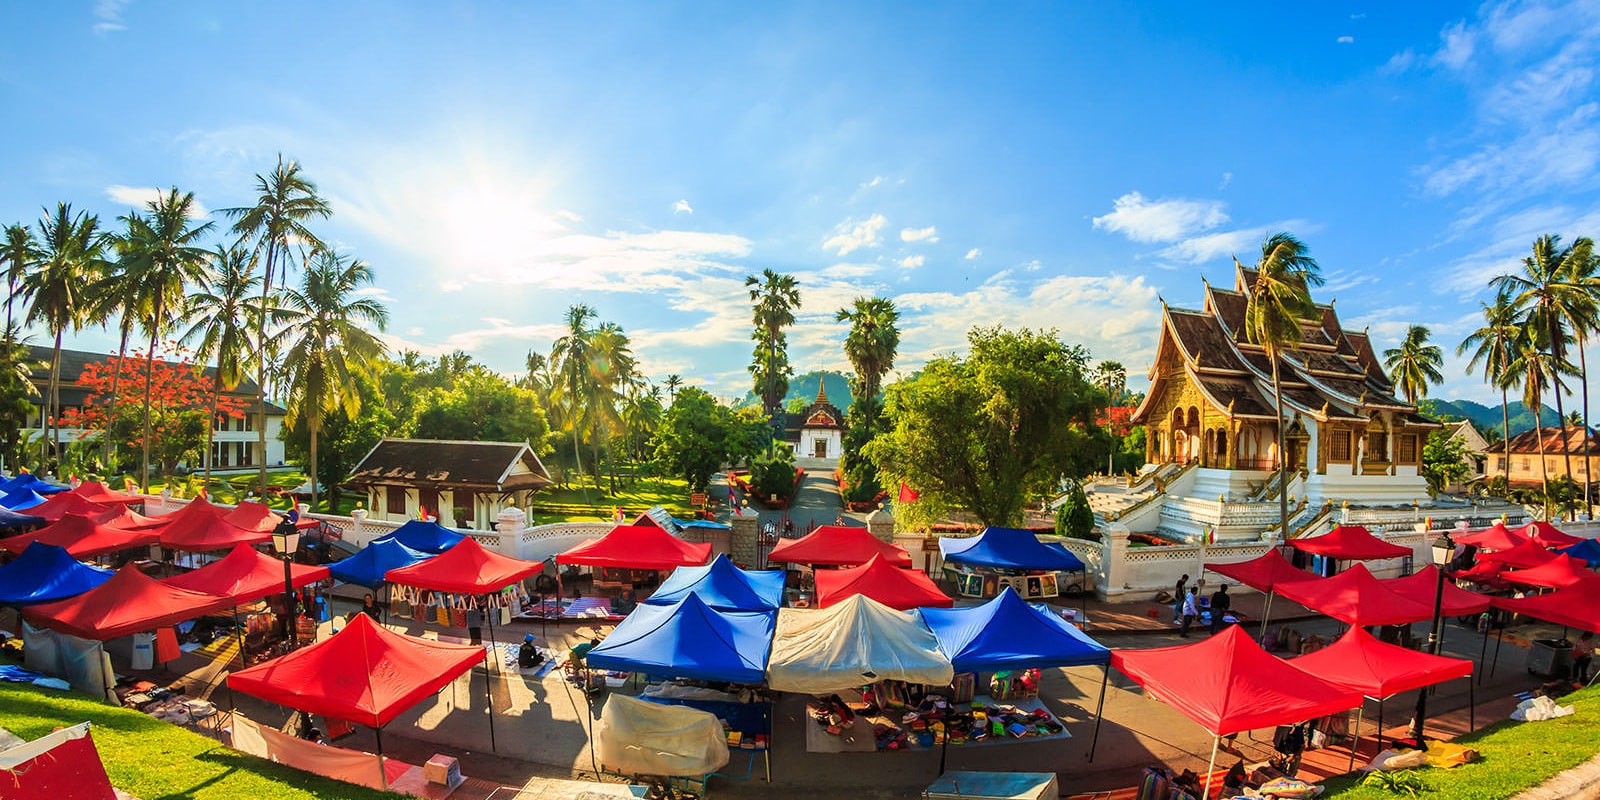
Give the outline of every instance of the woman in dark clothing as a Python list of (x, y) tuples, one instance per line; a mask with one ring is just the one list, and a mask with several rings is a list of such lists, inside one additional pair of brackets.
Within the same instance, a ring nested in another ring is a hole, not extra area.
[(363, 605), (361, 612), (367, 614), (374, 622), (381, 622), (380, 613), (380, 609), (375, 602), (374, 595), (370, 592), (363, 595)]

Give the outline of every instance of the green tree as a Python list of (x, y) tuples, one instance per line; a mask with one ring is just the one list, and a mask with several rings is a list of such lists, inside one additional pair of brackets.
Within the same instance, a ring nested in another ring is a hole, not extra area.
[(64, 332), (80, 330), (93, 301), (91, 287), (106, 266), (103, 257), (106, 237), (100, 230), (98, 217), (85, 212), (73, 213), (70, 204), (59, 203), (54, 214), (41, 219), (37, 225), (41, 239), (34, 270), (25, 277), (23, 291), (30, 303), (27, 322), (41, 325), (54, 337), (45, 420), (53, 451), (60, 453), (60, 354)]
[(19, 223), (7, 226), (0, 242), (0, 263), (4, 264), (3, 272), (8, 290), (8, 295), (5, 303), (6, 311), (5, 331), (8, 336), (14, 331), (13, 301), (18, 297), (18, 288), (39, 257), (39, 250), (32, 231), (28, 226)]
[[(624, 435), (627, 426), (623, 414), (629, 398), (640, 389), (642, 382), (628, 337), (620, 326), (610, 321), (601, 324), (592, 332), (591, 389), (588, 411), (595, 470), (600, 471), (602, 446)], [(615, 457), (611, 456), (610, 480), (613, 494), (617, 491)]]
[[(276, 286), (287, 274), (287, 264), (279, 271), (280, 260), (287, 258), (292, 247), (297, 244), (307, 251), (322, 250), (324, 245), (307, 224), (315, 218), (328, 218), (333, 213), (329, 204), (317, 194), (316, 185), (302, 174), (298, 162), (284, 160), (280, 153), (276, 169), (268, 175), (256, 174), (256, 203), (251, 206), (222, 209), (221, 213), (234, 220), (231, 232), (241, 237), (240, 243), (253, 243), (252, 262), (264, 261), (264, 276), (261, 286), (261, 306), (265, 308)], [(267, 317), (263, 314), (256, 323), (258, 398), (258, 445), (260, 452), (265, 453), (267, 366), (277, 361), (267, 334)], [(264, 457), (260, 465), (258, 490), (264, 497), (267, 484), (267, 465)]]
[(1271, 365), (1275, 408), (1279, 481), (1280, 529), (1287, 536), (1288, 528), (1287, 486), (1288, 478), (1288, 460), (1280, 375), (1280, 353), (1286, 348), (1295, 349), (1301, 340), (1302, 325), (1316, 313), (1308, 288), (1323, 284), (1319, 267), (1306, 246), (1290, 233), (1271, 233), (1263, 242), (1254, 281), (1249, 284), (1244, 326), (1247, 340), (1263, 348)]
[[(331, 510), (338, 509), (341, 495), (339, 487), (354, 466), (385, 436), (402, 435), (401, 425), (383, 401), (378, 374), (395, 363), (385, 359), (379, 359), (370, 374), (356, 373), (357, 390), (362, 398), (361, 409), (353, 419), (340, 408), (326, 414), (319, 432), (319, 450), (316, 466), (316, 477), (319, 487), (326, 487), (328, 498), (327, 507)], [(303, 418), (294, 425), (283, 428), (279, 435), (285, 444), (286, 456), (297, 462), (310, 465), (309, 428)]]
[(1430, 493), (1436, 497), (1450, 484), (1463, 482), (1472, 473), (1467, 461), (1468, 454), (1464, 442), (1446, 430), (1440, 429), (1432, 432), (1425, 443), (1421, 470), (1429, 485)]
[(486, 370), (479, 370), (463, 375), (450, 389), (429, 389), (420, 402), (410, 426), (410, 435), (416, 438), (471, 441), (529, 442), (538, 451), (549, 431), (545, 416), (533, 391), (516, 386), (502, 377)]
[(756, 342), (751, 372), (755, 380), (755, 390), (762, 395), (763, 407), (773, 427), (773, 443), (780, 439), (782, 403), (788, 388), (787, 377), (793, 373), (787, 358), (785, 329), (795, 323), (794, 311), (801, 306), (797, 279), (766, 268), (760, 277), (748, 275), (745, 282), (753, 308), (753, 338)]
[[(580, 434), (584, 421), (583, 411), (593, 390), (593, 378), (592, 363), (594, 355), (593, 335), (588, 323), (595, 315), (594, 309), (586, 304), (577, 304), (569, 308), (565, 315), (566, 333), (553, 343), (551, 361), (559, 365), (556, 369), (558, 398), (562, 401), (564, 426), (571, 428), (575, 473), (578, 477), (578, 486), (582, 486), (582, 471)], [(598, 478), (594, 488), (599, 491)]]
[(964, 358), (949, 356), (932, 359), (917, 376), (889, 385), (885, 409), (893, 427), (864, 448), (881, 474), (903, 480), (937, 503), (964, 507), (987, 525), (1008, 526), (1019, 522), (1026, 499), (1044, 494), (1064, 475), (1074, 478), (1087, 474), (1111, 446), (1106, 433), (1095, 423), (1106, 397), (1086, 380), (1087, 351), (1063, 344), (1053, 332), (1013, 331), (997, 328), (974, 328), (967, 334), (971, 352)]
[(1098, 542), (1098, 537), (1093, 533), (1094, 515), (1080, 482), (1073, 481), (1062, 504), (1058, 507), (1055, 522), (1055, 530), (1058, 535)]
[(364, 326), (370, 325), (382, 330), (387, 324), (388, 312), (378, 300), (356, 293), (373, 282), (373, 273), (365, 263), (326, 251), (308, 265), (300, 285), (283, 291), (281, 303), (275, 314), (285, 327), (279, 336), (284, 338), (285, 370), (289, 391), (285, 424), (305, 419), (309, 432), (312, 485), (312, 508), (316, 507), (318, 494), (317, 469), (319, 428), (327, 415), (337, 409), (354, 418), (360, 413), (361, 401), (357, 377), (386, 352), (383, 343)]
[(28, 359), (29, 351), (26, 342), (12, 325), (0, 339), (0, 459), (14, 475), (21, 459), (21, 431), (34, 410), (33, 401), (41, 395), (31, 376), (35, 364)]
[(1408, 329), (1399, 347), (1386, 350), (1384, 354), (1384, 364), (1393, 383), (1401, 389), (1409, 404), (1416, 405), (1419, 400), (1427, 396), (1429, 384), (1440, 384), (1444, 380), (1440, 369), (1443, 357), (1441, 348), (1428, 343), (1430, 332), (1426, 326), (1412, 324)]
[(851, 322), (851, 328), (845, 340), (844, 349), (854, 371), (851, 387), (854, 404), (866, 406), (865, 417), (870, 427), (876, 422), (878, 397), (883, 377), (893, 368), (899, 342), (898, 312), (892, 300), (875, 297), (856, 297), (851, 308), (839, 309), (835, 320)]
[[(1509, 367), (1517, 358), (1520, 332), (1516, 317), (1517, 313), (1509, 298), (1503, 293), (1497, 295), (1494, 305), (1481, 304), (1485, 324), (1468, 335), (1457, 348), (1457, 355), (1465, 355), (1470, 349), (1472, 353), (1467, 366), (1467, 373), (1472, 374), (1481, 363), (1485, 382), (1500, 389), (1502, 396), (1503, 432), (1500, 441), (1508, 443), (1511, 437), (1508, 393), (1513, 382), (1509, 377)], [(1505, 479), (1509, 481), (1510, 453), (1508, 448), (1503, 451), (1502, 465)]]
[(664, 382), (668, 396), (668, 405), (675, 401), (677, 392), (684, 384), (682, 377), (676, 373), (668, 375)]
[[(1586, 355), (1587, 343), (1600, 329), (1600, 253), (1596, 252), (1592, 240), (1585, 237), (1574, 240), (1572, 251), (1564, 261), (1562, 281), (1574, 288), (1568, 293), (1571, 301), (1564, 304), (1563, 314), (1576, 338), (1579, 361), (1582, 413), (1580, 424), (1583, 430), (1588, 431), (1589, 399)], [(1583, 469), (1583, 484), (1584, 512), (1588, 514), (1587, 504), (1593, 500), (1591, 472), (1587, 469)]]
[[(1560, 376), (1574, 374), (1576, 369), (1543, 347), (1539, 330), (1533, 326), (1526, 326), (1520, 329), (1515, 345), (1515, 355), (1506, 368), (1505, 380), (1509, 384), (1521, 384), (1524, 408), (1541, 409), (1544, 393), (1559, 384)], [(1550, 495), (1548, 468), (1545, 456), (1545, 434), (1542, 422), (1536, 418), (1535, 429), (1540, 458), (1542, 493), (1548, 501)], [(1549, 507), (1547, 503), (1546, 512), (1548, 517)]]
[(194, 345), (197, 359), (202, 363), (215, 362), (211, 392), (213, 401), (207, 420), (204, 466), (204, 485), (210, 487), (212, 463), (212, 441), (217, 415), (216, 404), (224, 389), (231, 389), (240, 383), (253, 357), (251, 335), (253, 318), (260, 310), (250, 305), (258, 280), (242, 249), (219, 246), (210, 254), (210, 268), (202, 274), (198, 288), (187, 300), (188, 316), (195, 321), (180, 340)]
[(1126, 391), (1126, 368), (1119, 362), (1110, 360), (1100, 361), (1095, 369), (1093, 381), (1097, 386), (1107, 393), (1111, 406), (1120, 405)]
[(698, 387), (684, 387), (678, 394), (676, 400), (666, 411), (655, 437), (654, 459), (664, 472), (683, 477), (693, 492), (702, 492), (708, 488), (711, 475), (718, 471), (724, 463), (748, 456), (754, 439), (761, 431), (760, 423), (747, 417), (741, 417)]

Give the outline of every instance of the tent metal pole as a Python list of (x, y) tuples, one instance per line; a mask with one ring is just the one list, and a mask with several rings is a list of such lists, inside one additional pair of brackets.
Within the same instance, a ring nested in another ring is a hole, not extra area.
[(381, 726), (377, 726), (373, 728), (376, 740), (376, 745), (378, 765), (380, 770), (380, 780), (383, 791), (388, 791), (387, 777), (384, 763), (383, 748), (381, 734)]
[(1383, 748), (1384, 736), (1384, 706), (1384, 698), (1377, 699), (1378, 707), (1378, 719), (1377, 746), (1380, 752)]
[(1274, 597), (1275, 597), (1275, 587), (1267, 591), (1267, 596), (1259, 629), (1257, 638), (1258, 644), (1264, 644), (1265, 638), (1269, 629), (1270, 623), (1270, 615)]
[(1487, 653), (1487, 643), (1489, 630), (1492, 626), (1492, 617), (1485, 612), (1486, 618), (1484, 628), (1476, 678), (1476, 682), (1480, 685), (1483, 680), (1484, 670), (1484, 663)]
[(1364, 713), (1365, 697), (1363, 703), (1358, 709), (1358, 715), (1353, 738), (1350, 747), (1350, 754), (1349, 763), (1347, 766), (1347, 772), (1353, 771), (1353, 767), (1361, 736), (1361, 729)]
[(1099, 733), (1103, 716), (1103, 708), (1109, 676), (1109, 661), (1103, 667), (1102, 684), (1097, 705), (1096, 718), (1091, 740), (1091, 747), (1088, 760), (1092, 763), (1095, 755)]
[(485, 691), (491, 747), (492, 752), (497, 753), (497, 748), (495, 732), (491, 679), (489, 664), (488, 651), (485, 651)]
[(1489, 676), (1492, 680), (1494, 676), (1494, 672), (1497, 666), (1499, 653), (1504, 640), (1504, 627), (1503, 624), (1497, 636), (1497, 640), (1494, 657), (1491, 663)]
[(1202, 797), (1210, 797), (1210, 793), (1212, 780), (1218, 748), (1220, 741), (1220, 736), (1214, 736), (1213, 741), (1213, 746), (1211, 750), (1210, 761), (1208, 765), (1204, 787), (1202, 793)]
[(1469, 733), (1475, 731), (1475, 713), (1476, 709), (1475, 690), (1475, 685), (1470, 676), (1468, 677), (1469, 692)]
[(949, 733), (948, 728), (941, 739), (940, 758), (938, 773), (941, 777), (945, 772)]

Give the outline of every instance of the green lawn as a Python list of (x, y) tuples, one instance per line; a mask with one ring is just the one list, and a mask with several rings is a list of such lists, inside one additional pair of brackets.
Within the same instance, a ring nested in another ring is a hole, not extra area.
[(569, 521), (608, 521), (612, 519), (614, 509), (620, 506), (629, 518), (655, 505), (661, 505), (678, 518), (692, 517), (693, 512), (689, 504), (689, 492), (686, 481), (678, 478), (642, 477), (629, 485), (619, 476), (617, 494), (611, 495), (609, 482), (602, 477), (601, 488), (605, 490), (603, 497), (587, 482), (584, 489), (551, 487), (538, 493), (527, 510), (531, 524), (544, 524)]
[[(1503, 721), (1457, 740), (1478, 750), (1482, 760), (1450, 769), (1426, 768), (1416, 772), (1429, 796), (1454, 800), (1498, 800), (1508, 798), (1592, 757), (1600, 748), (1600, 688), (1589, 688), (1560, 699), (1558, 705), (1575, 705), (1574, 715), (1554, 720), (1528, 723)], [(1358, 785), (1359, 778), (1348, 776), (1329, 780), (1324, 798), (1336, 797), (1340, 800), (1385, 800), (1401, 796), (1382, 788)]]
[[(244, 475), (213, 476), (210, 485), (210, 496), (217, 502), (234, 503), (254, 492), (259, 484), (259, 473), (252, 472)], [(150, 489), (152, 494), (158, 494), (171, 483), (175, 495), (189, 498), (200, 485), (202, 476), (197, 474), (191, 477), (174, 477), (152, 481)], [(359, 493), (343, 492), (336, 509), (329, 511), (327, 492), (321, 491), (317, 512), (348, 516), (362, 499)], [(298, 471), (268, 473), (268, 485), (286, 489), (291, 489), (301, 486), (307, 479), (306, 473)], [(269, 506), (281, 510), (288, 510), (291, 500), (286, 496), (268, 498)]]
[(38, 689), (29, 685), (0, 684), (0, 726), (29, 741), (57, 729), (86, 721), (91, 722), (91, 734), (113, 785), (142, 799), (183, 798), (189, 800), (284, 799), (346, 798), (353, 800), (392, 798), (399, 796), (317, 776), (231, 750), (212, 739), (134, 711), (110, 707), (79, 694)]

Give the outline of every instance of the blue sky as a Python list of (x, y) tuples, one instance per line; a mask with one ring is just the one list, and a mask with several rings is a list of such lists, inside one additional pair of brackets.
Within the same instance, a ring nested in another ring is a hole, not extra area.
[[(253, 174), (271, 169), (278, 152), (299, 160), (336, 209), (321, 235), (374, 267), (392, 313), (391, 344), (434, 354), (459, 347), (510, 373), (530, 348), (546, 352), (566, 306), (585, 301), (630, 331), (646, 371), (658, 379), (673, 371), (728, 397), (748, 388), (749, 308), (742, 277), (768, 267), (798, 275), (804, 298), (790, 354), (798, 369), (846, 367), (834, 312), (860, 294), (894, 297), (904, 315), (900, 369), (960, 348), (972, 324), (1047, 326), (1126, 366), (1138, 387), (1154, 353), (1160, 304), (1198, 305), (1203, 277), (1231, 286), (1233, 253), (1250, 262), (1265, 232), (1288, 229), (1311, 245), (1344, 321), (1392, 347), (1407, 323), (1427, 323), (1448, 351), (1475, 325), (1487, 278), (1514, 267), (1539, 233), (1600, 236), (1600, 3), (1414, 4), (980, 4), (174, 3), (99, 1), (1, 5), (0, 128), (0, 222), (31, 221), (63, 199), (111, 221), (164, 186), (193, 190), (208, 210), (248, 203)], [(1491, 398), (1452, 356), (1439, 397)], [(81, 347), (110, 348), (112, 337), (92, 329), (76, 337)]]

